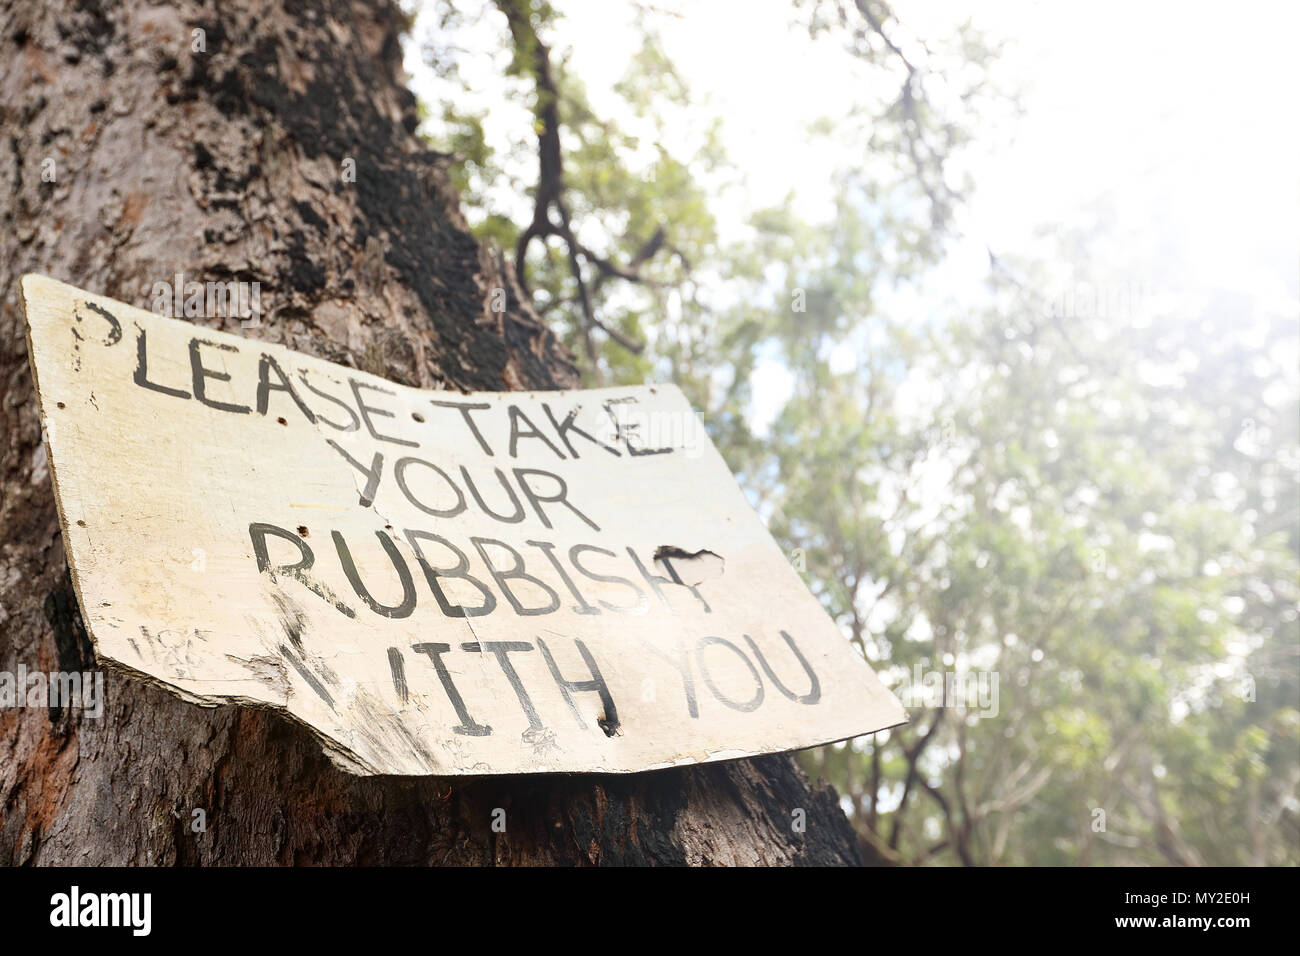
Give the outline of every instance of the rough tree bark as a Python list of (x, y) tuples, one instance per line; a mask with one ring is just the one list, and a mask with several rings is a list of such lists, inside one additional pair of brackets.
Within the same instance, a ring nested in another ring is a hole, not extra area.
[[(445, 160), (414, 137), (415, 103), (400, 81), (401, 14), (388, 0), (227, 0), (159, 5), (88, 0), (0, 1), (0, 176), (6, 184), (0, 203), (0, 670), (84, 670), (94, 662), (71, 590), (36, 413), (17, 298), (19, 276), (32, 270), (147, 308), (153, 284), (183, 271), (187, 279), (261, 282), (263, 327), (241, 331), (236, 320), (203, 320), (418, 386), (469, 389), (545, 389), (576, 384), (569, 357), (520, 296), (513, 275), (467, 233), (445, 171)], [(305, 730), (276, 715), (232, 706), (204, 710), (144, 684), (106, 674), (107, 705), (100, 720), (76, 712), (0, 708), (0, 864), (464, 864), (857, 863), (860, 850), (831, 790), (814, 788), (788, 756), (620, 777), (590, 775), (472, 780), (356, 778), (334, 769)], [(189, 832), (194, 808), (207, 813), (207, 833)], [(507, 809), (507, 832), (491, 832), (495, 807)], [(489, 308), (493, 288), (506, 289), (505, 313)], [(806, 833), (790, 827), (795, 808), (807, 812)], [(348, 158), (355, 162), (355, 183), (340, 176)]]

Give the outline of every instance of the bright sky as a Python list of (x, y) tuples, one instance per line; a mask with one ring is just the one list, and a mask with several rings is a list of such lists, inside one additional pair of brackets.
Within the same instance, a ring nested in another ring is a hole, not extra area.
[[(982, 131), (969, 165), (977, 190), (959, 220), (962, 238), (922, 292), (903, 291), (888, 307), (920, 312), (978, 297), (988, 270), (987, 246), (1003, 257), (1052, 255), (1051, 234), (1098, 221), (1109, 240), (1094, 251), (1140, 272), (1147, 292), (1184, 313), (1213, 297), (1230, 295), (1247, 307), (1300, 316), (1300, 124), (1294, 98), (1300, 90), (1300, 58), (1293, 47), (1300, 32), (1300, 4), (1257, 2), (1238, 3), (996, 0), (974, 4), (948, 0), (896, 0), (896, 14), (917, 36), (937, 35), (966, 15), (993, 37), (1012, 40), (998, 67), (1002, 76), (1023, 91), (1024, 116)], [(658, 19), (667, 51), (691, 86), (724, 118), (724, 143), (731, 157), (747, 174), (747, 187), (716, 210), (726, 231), (737, 228), (749, 211), (777, 201), (793, 188), (806, 215), (825, 210), (831, 171), (854, 159), (809, 142), (803, 131), (808, 121), (844, 110), (855, 93), (834, 46), (813, 47), (789, 0), (662, 0), (654, 6), (682, 14)], [(618, 118), (620, 105), (608, 88), (623, 72), (636, 44), (631, 5), (611, 0), (553, 0), (565, 17), (559, 45), (568, 49), (598, 111)], [(407, 58), (417, 93), (434, 100), (438, 86), (414, 53)], [(492, 78), (500, 66), (485, 63), (466, 71), (491, 102)], [(489, 136), (519, 119), (499, 111), (488, 119)], [(417, 39), (428, 35), (428, 17), (417, 26)]]

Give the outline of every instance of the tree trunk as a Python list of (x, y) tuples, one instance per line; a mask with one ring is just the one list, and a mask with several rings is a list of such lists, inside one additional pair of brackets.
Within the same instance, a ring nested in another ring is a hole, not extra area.
[[(95, 665), (71, 589), (39, 428), (17, 296), (19, 276), (33, 270), (147, 308), (154, 283), (173, 279), (260, 282), (262, 327), (242, 331), (234, 320), (202, 320), (417, 386), (468, 389), (546, 389), (577, 384), (570, 358), (519, 295), (511, 273), (468, 234), (440, 156), (414, 137), (415, 102), (400, 80), (401, 13), (387, 0), (232, 0), (155, 5), (88, 0), (0, 1), (3, 211), (0, 324), (0, 670), (83, 670)], [(0, 709), (0, 861), (16, 864), (427, 864), (858, 863), (860, 849), (831, 789), (814, 790), (789, 755), (641, 774), (437, 779), (358, 778), (334, 769), (306, 730), (277, 715), (233, 706), (202, 709), (148, 685), (106, 672), (106, 707), (99, 720), (75, 710)], [(490, 309), (493, 289), (505, 289), (506, 311)], [(494, 809), (506, 810), (506, 832), (492, 832)], [(204, 810), (207, 831), (194, 832), (195, 809)], [(791, 824), (803, 808), (807, 832)]]

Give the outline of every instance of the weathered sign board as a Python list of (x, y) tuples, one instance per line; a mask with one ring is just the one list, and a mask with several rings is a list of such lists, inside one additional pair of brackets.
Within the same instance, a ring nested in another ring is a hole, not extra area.
[(869, 733), (904, 722), (906, 714), (809, 593), (750, 506), (678, 388), (665, 386), (526, 393), (455, 393), (410, 388), (260, 341), (203, 329), (29, 274), (21, 287), (45, 440), (76, 592), (100, 661), (206, 706), (232, 702), (281, 709), (311, 729), (338, 766), (358, 774), (495, 774), (541, 772), (628, 772), (795, 749)]

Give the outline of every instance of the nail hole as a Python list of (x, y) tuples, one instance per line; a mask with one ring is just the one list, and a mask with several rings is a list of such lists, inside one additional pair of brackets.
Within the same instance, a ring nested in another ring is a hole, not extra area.
[(297, 531), (300, 536), (305, 538), (309, 536), (308, 528), (304, 524), (297, 527)]
[(423, 423), (426, 421), (423, 415), (417, 412), (413, 412), (412, 417), (416, 422)]
[(66, 407), (65, 403), (61, 402), (57, 402), (56, 404), (58, 409), (65, 409)]
[(283, 417), (278, 417), (277, 420), (279, 424), (287, 426), (287, 420)]

